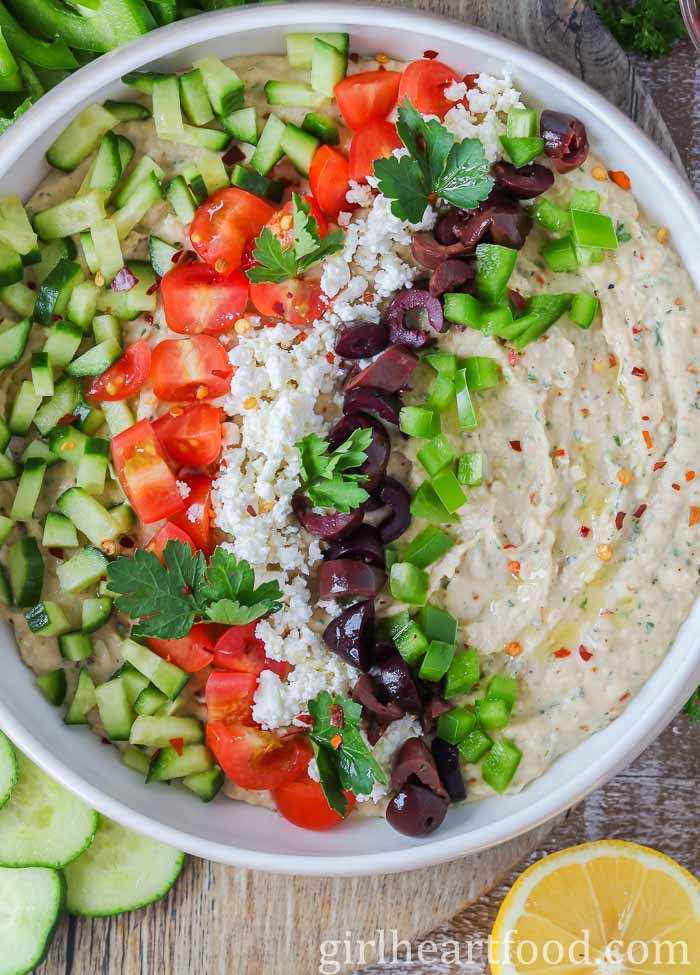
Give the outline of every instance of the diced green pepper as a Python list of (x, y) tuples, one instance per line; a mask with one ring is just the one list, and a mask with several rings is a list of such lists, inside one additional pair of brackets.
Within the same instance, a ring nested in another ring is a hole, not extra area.
[(486, 695), (487, 699), (502, 700), (507, 707), (510, 713), (517, 699), (517, 681), (512, 677), (506, 675), (496, 674), (491, 679), (488, 685)]
[(423, 659), (419, 672), (419, 677), (424, 680), (436, 682), (440, 680), (448, 670), (454, 656), (455, 650), (454, 645), (438, 641), (432, 641)]
[(520, 108), (511, 108), (508, 113), (506, 121), (506, 136), (514, 138), (526, 138), (536, 136), (538, 128), (537, 121), (537, 113), (534, 109)]
[(515, 249), (493, 244), (479, 244), (476, 249), (477, 262), (476, 291), (478, 298), (486, 303), (497, 304), (507, 287), (508, 282), (516, 264), (518, 253)]
[(569, 312), (569, 318), (582, 329), (587, 329), (591, 327), (597, 313), (599, 305), (598, 299), (592, 294), (585, 292), (579, 292), (573, 296)]
[(428, 574), (423, 570), (407, 562), (398, 562), (393, 565), (390, 572), (390, 590), (393, 598), (411, 605), (422, 605), (426, 602), (429, 583)]
[(471, 295), (460, 293), (446, 293), (443, 297), (444, 316), (449, 321), (476, 329), (481, 329), (483, 307), (479, 301)]
[(439, 716), (437, 724), (437, 736), (455, 745), (464, 740), (476, 727), (477, 719), (473, 711), (464, 707), (459, 707), (443, 713)]
[(535, 136), (521, 137), (516, 137), (502, 136), (500, 140), (513, 165), (517, 168), (525, 166), (532, 162), (544, 152), (544, 140), (540, 137)]
[(410, 511), (414, 517), (421, 518), (434, 524), (454, 523), (459, 520), (445, 508), (430, 482), (426, 480), (417, 490), (411, 502)]
[(447, 643), (455, 643), (457, 627), (457, 620), (448, 612), (439, 607), (432, 604), (426, 604), (420, 611), (418, 615), (418, 622), (429, 641), (436, 640)]
[[(440, 434), (431, 440), (418, 450), (417, 457), (420, 462), (430, 476), (434, 476), (454, 461), (455, 456), (453, 451), (447, 438), (444, 434)], [(454, 394), (454, 387), (450, 384)]]
[(435, 437), (440, 433), (440, 422), (439, 415), (430, 409), (414, 406), (403, 406), (399, 414), (399, 429), (410, 437), (428, 439)]
[(394, 641), (397, 634), (398, 634), (410, 624), (411, 620), (410, 614), (408, 610), (403, 610), (390, 616), (377, 619), (375, 631), (377, 639), (384, 640)]
[(558, 206), (546, 197), (541, 197), (529, 211), (532, 218), (537, 224), (554, 233), (561, 233), (569, 230), (571, 226), (571, 217), (569, 212), (563, 208)]
[(474, 648), (470, 648), (465, 651), (455, 655), (446, 676), (445, 693), (448, 698), (465, 693), (468, 693), (479, 680), (480, 676), (480, 668), (478, 656), (478, 651)]
[(439, 374), (449, 379), (453, 379), (457, 368), (457, 355), (450, 353), (433, 353), (425, 355), (425, 361)]
[(593, 212), (598, 212), (600, 208), (601, 200), (600, 194), (594, 190), (582, 190), (576, 189), (572, 194), (569, 205), (570, 210), (575, 210)]
[(509, 712), (506, 705), (502, 700), (496, 699), (482, 699), (475, 702), (476, 714), (482, 729), (489, 730), (502, 729), (508, 724), (509, 716)]
[(501, 377), (497, 361), (493, 358), (481, 356), (470, 356), (465, 359), (462, 364), (466, 374), (467, 384), (470, 391), (475, 392), (482, 391), (494, 387), (500, 383)]
[(513, 778), (522, 758), (522, 753), (515, 743), (507, 738), (496, 741), (482, 765), (482, 775), (485, 782), (499, 794), (505, 792)]
[(478, 486), (482, 484), (483, 478), (483, 454), (477, 451), (475, 452), (467, 452), (459, 458), (457, 466), (457, 478), (460, 484), (468, 486)]
[(435, 379), (431, 386), (427, 402), (427, 407), (439, 414), (444, 413), (451, 405), (455, 398), (455, 392), (454, 383), (446, 377), (438, 375)]
[(576, 254), (575, 246), (571, 237), (568, 235), (549, 241), (541, 247), (540, 253), (551, 270), (557, 273), (577, 271), (578, 261)]
[(460, 429), (474, 429), (478, 427), (478, 420), (475, 408), (470, 395), (466, 371), (465, 369), (459, 369), (455, 376), (455, 382), (456, 400), (458, 421)]
[(403, 554), (404, 560), (409, 562), (421, 568), (426, 568), (447, 553), (454, 544), (454, 540), (445, 532), (437, 526), (429, 525), (410, 542)]
[(458, 746), (461, 755), (465, 762), (471, 764), (475, 764), (480, 761), (493, 746), (493, 741), (482, 730), (476, 729), (469, 734)]
[(577, 210), (572, 210), (571, 215), (573, 236), (576, 243), (582, 247), (587, 247), (609, 249), (616, 249), (618, 245), (614, 224), (610, 216), (593, 212)]
[(432, 485), (435, 492), (447, 511), (453, 514), (467, 502), (467, 496), (453, 471), (451, 470), (446, 470), (432, 478)]
[(409, 665), (414, 666), (421, 660), (428, 648), (429, 641), (416, 622), (411, 619), (407, 626), (396, 634), (393, 639), (394, 644), (402, 657)]
[(482, 333), (487, 336), (497, 335), (499, 330), (513, 322), (513, 313), (510, 305), (501, 305), (492, 307), (482, 306), (482, 311), (480, 325)]

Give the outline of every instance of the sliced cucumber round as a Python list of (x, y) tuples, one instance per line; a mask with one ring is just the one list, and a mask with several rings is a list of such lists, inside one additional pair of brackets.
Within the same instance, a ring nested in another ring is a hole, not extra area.
[(16, 754), (13, 745), (4, 733), (0, 730), (0, 807), (4, 806), (9, 799), (16, 785), (18, 776), (18, 768)]
[(67, 905), (70, 913), (86, 916), (109, 916), (138, 909), (158, 900), (167, 894), (179, 876), (184, 862), (183, 854), (163, 844), (135, 833), (101, 816), (99, 829), (92, 845), (83, 855), (66, 867), (64, 873), (67, 884)]
[(0, 975), (23, 975), (34, 970), (43, 960), (63, 910), (65, 898), (65, 881), (58, 871), (46, 868), (14, 869), (0, 868), (0, 946)]
[(0, 811), (0, 867), (47, 867), (60, 868), (80, 855), (92, 842), (98, 826), (98, 818), (95, 812), (53, 780), (22, 754), (17, 752), (18, 780), (9, 800)]

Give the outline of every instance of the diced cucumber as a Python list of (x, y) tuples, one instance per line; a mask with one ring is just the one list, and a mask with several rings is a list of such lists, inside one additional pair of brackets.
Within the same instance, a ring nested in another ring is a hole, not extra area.
[(183, 167), (181, 175), (182, 175), (197, 204), (200, 205), (207, 199), (207, 188), (203, 177), (198, 168), (191, 163)]
[(177, 76), (171, 75), (154, 80), (152, 93), (153, 115), (156, 131), (161, 138), (176, 138), (184, 132), (182, 115), (180, 103), (180, 94)]
[(123, 135), (117, 135), (120, 162), (121, 164), (121, 173), (123, 174), (135, 155), (135, 148), (132, 142)]
[(198, 166), (206, 188), (207, 197), (212, 195), (219, 190), (229, 185), (229, 178), (221, 156), (211, 152), (203, 151), (198, 155)]
[(328, 98), (323, 94), (314, 90), (311, 86), (301, 82), (270, 80), (264, 86), (264, 90), (267, 101), (270, 105), (290, 107), (320, 108)]
[(64, 719), (65, 723), (70, 725), (77, 724), (87, 724), (87, 715), (96, 705), (95, 686), (86, 668), (81, 668), (75, 692)]
[(12, 310), (23, 318), (31, 318), (33, 314), (36, 298), (35, 292), (24, 284), (20, 282), (0, 288), (0, 300)]
[(118, 677), (96, 687), (96, 699), (101, 721), (108, 736), (112, 741), (125, 741), (129, 740), (130, 729), (134, 721), (134, 713), (127, 696), (124, 680)]
[(49, 447), (52, 453), (57, 457), (68, 462), (77, 467), (82, 456), (87, 437), (84, 433), (72, 425), (62, 424), (50, 431), (48, 438)]
[(180, 253), (179, 249), (164, 241), (155, 235), (149, 236), (149, 256), (152, 267), (158, 277), (162, 277), (175, 266), (174, 258)]
[(11, 438), (11, 434), (6, 422), (1, 416), (0, 418), (0, 450), (5, 450), (9, 445)]
[(44, 562), (38, 545), (34, 537), (23, 537), (8, 547), (8, 570), (13, 603), (16, 607), (23, 608), (36, 605), (40, 601), (44, 575)]
[(253, 145), (257, 144), (258, 138), (257, 115), (254, 107), (245, 107), (220, 118), (221, 123), (227, 133), (237, 140)]
[(319, 140), (302, 129), (292, 124), (287, 124), (283, 132), (280, 145), (283, 151), (288, 157), (298, 171), (304, 176), (308, 176), (313, 157), (320, 144)]
[(122, 644), (122, 654), (125, 660), (132, 664), (136, 669), (146, 677), (171, 700), (175, 699), (180, 693), (191, 676), (174, 665), (163, 659), (146, 647), (128, 638)]
[(100, 495), (104, 492), (106, 476), (110, 457), (110, 446), (108, 441), (100, 438), (89, 438), (85, 444), (83, 454), (78, 466), (77, 479), (77, 485), (92, 494)]
[(204, 744), (193, 744), (184, 746), (181, 756), (173, 746), (162, 748), (152, 760), (147, 778), (147, 782), (160, 781), (167, 781), (177, 778), (182, 778), (212, 769), (214, 765), (213, 755)]
[(41, 245), (40, 249), (41, 257), (41, 261), (32, 267), (31, 276), (36, 282), (41, 283), (62, 258), (69, 260), (73, 260), (76, 256), (76, 248), (71, 238), (65, 239), (57, 239)]
[(100, 104), (92, 104), (73, 119), (51, 146), (46, 154), (47, 161), (55, 168), (65, 171), (72, 171), (92, 152), (96, 149), (104, 135), (118, 124), (118, 119)]
[(140, 696), (142, 692), (150, 686), (148, 678), (143, 675), (137, 670), (129, 664), (124, 664), (113, 677), (120, 676), (124, 681), (128, 699), (132, 707)]
[(41, 258), (37, 256), (37, 236), (31, 225), (23, 203), (16, 195), (2, 195), (0, 199), (0, 242), (13, 249), (21, 255), (25, 264), (35, 264)]
[(64, 669), (58, 669), (36, 677), (36, 683), (38, 688), (46, 700), (55, 707), (61, 706), (64, 702), (67, 691), (67, 685), (65, 673)]
[(78, 592), (95, 585), (106, 575), (108, 562), (106, 558), (99, 549), (92, 547), (86, 547), (66, 561), (57, 566), (56, 573), (62, 589), (68, 592)]
[(89, 184), (90, 188), (101, 190), (111, 193), (117, 185), (122, 175), (122, 165), (118, 137), (112, 132), (108, 132), (103, 138), (91, 171)]
[(14, 522), (8, 517), (4, 515), (0, 515), (0, 545), (4, 545), (12, 531), (14, 527)]
[(73, 662), (79, 662), (86, 659), (92, 655), (94, 649), (90, 637), (86, 634), (80, 631), (74, 631), (60, 635), (58, 639), (59, 647), (61, 653), (64, 658)]
[(220, 130), (203, 127), (199, 128), (191, 126), (186, 123), (183, 126), (183, 133), (175, 137), (169, 137), (178, 143), (215, 152), (220, 152), (224, 150), (228, 144), (230, 139), (228, 133)]
[(27, 445), (20, 458), (22, 463), (33, 457), (38, 457), (45, 461), (48, 467), (58, 462), (58, 458), (51, 452), (48, 444), (41, 440), (32, 440)]
[(165, 76), (163, 73), (150, 71), (132, 71), (123, 76), (121, 80), (125, 84), (141, 92), (149, 95), (152, 94), (153, 83), (157, 78), (161, 78)]
[(0, 921), (0, 943), (3, 947), (2, 971), (14, 975), (37, 970), (46, 956), (58, 923), (64, 913), (65, 893), (65, 883), (60, 872), (44, 868), (10, 869), (0, 868), (0, 899), (4, 906)]
[(126, 534), (136, 525), (136, 518), (135, 513), (129, 504), (124, 503), (110, 509), (110, 515), (118, 526), (120, 534)]
[(68, 320), (78, 325), (85, 331), (89, 328), (95, 315), (99, 290), (93, 282), (83, 281), (75, 286), (71, 292), (66, 311), (66, 316)]
[(165, 896), (177, 879), (182, 869), (184, 858), (183, 854), (165, 845), (130, 831), (100, 816), (98, 832), (90, 848), (79, 858), (65, 868), (64, 873), (67, 884), (67, 906), (70, 913), (87, 916), (107, 916), (141, 908)]
[(148, 685), (139, 695), (134, 705), (136, 713), (143, 716), (151, 716), (155, 714), (168, 704), (169, 698), (156, 688)]
[(285, 129), (285, 123), (272, 113), (266, 122), (251, 160), (251, 164), (255, 170), (262, 175), (266, 175), (282, 157), (284, 152), (280, 145)]
[(134, 425), (136, 421), (133, 413), (129, 405), (124, 401), (116, 401), (112, 402), (104, 401), (102, 407), (111, 437), (115, 437), (124, 430)]
[(151, 173), (155, 174), (158, 180), (162, 180), (164, 176), (164, 172), (160, 166), (150, 157), (146, 155), (140, 158), (128, 176), (117, 191), (112, 201), (115, 208), (122, 208), (127, 202), (137, 188)]
[(16, 479), (19, 474), (17, 466), (13, 460), (6, 454), (0, 454), (0, 481)]
[(121, 122), (138, 121), (144, 120), (151, 117), (151, 113), (147, 106), (135, 102), (111, 100), (107, 100), (104, 104), (104, 107)]
[(162, 191), (160, 183), (155, 173), (151, 172), (136, 188), (123, 207), (118, 210), (113, 214), (112, 219), (116, 227), (119, 239), (124, 239), (144, 217), (152, 207), (162, 199)]
[(80, 430), (88, 436), (92, 436), (104, 425), (105, 421), (104, 413), (97, 406), (91, 407), (84, 403), (80, 403), (76, 408), (74, 415), (78, 417), (77, 421), (77, 425)]
[(111, 616), (113, 605), (113, 598), (106, 596), (99, 596), (85, 599), (82, 602), (82, 629), (84, 633), (91, 633), (95, 631), (105, 624)]
[(37, 295), (34, 312), (35, 319), (46, 326), (50, 326), (57, 316), (61, 316), (66, 309), (73, 290), (85, 277), (79, 264), (62, 258), (41, 284)]
[(94, 545), (99, 547), (104, 541), (114, 540), (119, 532), (116, 524), (105, 507), (80, 487), (72, 487), (65, 492), (57, 499), (57, 506), (90, 541)]
[(347, 72), (348, 56), (347, 50), (341, 51), (317, 36), (313, 41), (312, 52), (311, 74), (310, 79), (312, 88), (329, 98), (333, 97), (335, 85), (344, 78)]
[(204, 83), (201, 71), (196, 68), (179, 76), (180, 101), (190, 122), (196, 126), (202, 126), (213, 120), (214, 114)]
[(287, 54), (290, 67), (304, 69), (312, 68), (312, 60), (314, 39), (318, 38), (331, 45), (341, 52), (347, 55), (349, 48), (349, 34), (338, 32), (329, 32), (309, 33), (294, 32), (287, 34), (286, 38)]
[(187, 776), (182, 780), (182, 784), (193, 792), (204, 802), (210, 802), (215, 798), (223, 785), (224, 781), (224, 777), (223, 770), (216, 764), (213, 768), (202, 772), (192, 774)]
[(71, 625), (60, 605), (53, 601), (46, 600), (27, 610), (25, 617), (27, 624), (32, 633), (47, 637), (58, 637), (71, 630)]
[(281, 202), (284, 191), (284, 185), (281, 181), (272, 180), (260, 174), (241, 165), (235, 164), (231, 173), (231, 184), (273, 202)]
[(136, 747), (127, 746), (121, 753), (121, 759), (123, 764), (135, 771), (144, 777), (147, 775), (150, 764), (149, 756), (143, 751)]
[(40, 406), (34, 418), (34, 424), (42, 435), (46, 436), (59, 422), (65, 416), (71, 415), (81, 399), (80, 388), (75, 378), (71, 376), (65, 376), (56, 384), (54, 395)]
[(51, 241), (57, 238), (69, 237), (87, 229), (105, 217), (105, 191), (94, 189), (84, 195), (70, 199), (49, 208), (35, 215), (34, 220), (34, 227), (42, 240)]
[(133, 320), (139, 317), (143, 312), (155, 312), (157, 303), (156, 284), (155, 273), (149, 263), (141, 261), (127, 261), (126, 265), (137, 279), (137, 284), (128, 291), (117, 291), (101, 292), (98, 301), (99, 310), (112, 314), (120, 320)]
[(43, 548), (70, 548), (79, 546), (76, 528), (65, 515), (58, 512), (49, 512), (46, 516), (42, 539)]
[(24, 522), (30, 522), (33, 518), (36, 505), (39, 498), (47, 466), (45, 461), (39, 458), (30, 458), (24, 465), (10, 513), (10, 517), (15, 521)]
[(90, 232), (90, 236), (94, 252), (96, 268), (102, 276), (106, 284), (110, 284), (117, 273), (124, 265), (124, 261), (119, 236), (118, 224), (111, 217), (100, 221), (93, 225)]
[(9, 608), (13, 604), (12, 600), (9, 580), (4, 566), (0, 566), (0, 604)]
[(71, 362), (66, 367), (66, 373), (70, 376), (75, 377), (94, 376), (103, 374), (122, 354), (121, 346), (113, 339), (109, 338), (93, 347)]
[(90, 231), (82, 231), (79, 235), (80, 244), (84, 260), (87, 265), (89, 271), (92, 275), (96, 275), (100, 270), (94, 245)]
[(167, 186), (165, 190), (165, 196), (170, 205), (178, 218), (183, 224), (188, 225), (193, 221), (196, 210), (196, 202), (193, 194), (183, 176), (176, 176)]
[(23, 276), (24, 268), (21, 258), (17, 251), (0, 241), (0, 286), (8, 286), (20, 282)]
[(51, 330), (44, 345), (44, 350), (47, 354), (52, 365), (59, 369), (64, 368), (73, 358), (79, 347), (83, 337), (83, 331), (78, 325), (65, 321), (58, 321)]
[(13, 435), (23, 436), (27, 433), (33, 421), (41, 403), (41, 397), (37, 395), (31, 381), (27, 380), (21, 383), (17, 390), (7, 422), (9, 429)]
[(122, 341), (122, 331), (118, 319), (112, 315), (100, 315), (95, 317), (92, 324), (95, 341), (98, 343), (111, 339), (121, 345)]
[(129, 739), (130, 743), (134, 745), (145, 745), (156, 748), (163, 748), (168, 746), (173, 740), (182, 739), (184, 744), (196, 744), (204, 742), (204, 727), (198, 719), (186, 717), (152, 716), (141, 715), (134, 720)]
[(31, 328), (31, 321), (28, 317), (19, 323), (15, 323), (5, 320), (0, 327), (0, 369), (18, 363), (24, 353)]
[(201, 72), (205, 89), (214, 112), (220, 116), (225, 116), (242, 106), (244, 98), (244, 84), (234, 71), (215, 56), (210, 55), (194, 62), (193, 67)]
[(340, 134), (337, 126), (329, 116), (316, 112), (310, 112), (305, 117), (302, 124), (302, 128), (318, 139), (323, 143), (331, 145), (337, 145), (340, 141)]

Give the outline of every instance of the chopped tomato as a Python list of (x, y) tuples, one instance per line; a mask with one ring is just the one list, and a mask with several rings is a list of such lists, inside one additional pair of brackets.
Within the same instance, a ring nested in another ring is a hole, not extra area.
[(189, 545), (193, 554), (197, 552), (194, 543), (188, 533), (179, 528), (170, 522), (166, 522), (150, 540), (145, 547), (147, 551), (154, 552), (163, 563), (163, 553), (168, 541), (172, 540), (185, 543)]
[(193, 248), (203, 260), (221, 274), (229, 274), (238, 268), (247, 241), (258, 234), (274, 213), (274, 208), (260, 197), (236, 187), (229, 187), (217, 192), (198, 208), (190, 228), (190, 238)]
[(213, 335), (229, 332), (244, 312), (248, 302), (248, 279), (242, 271), (237, 270), (226, 276), (219, 274), (208, 265), (199, 262), (180, 265), (168, 271), (161, 280), (161, 290), (166, 321), (172, 331), (181, 334), (196, 334), (205, 333)]
[[(320, 783), (310, 778), (308, 774), (273, 790), (273, 798), (281, 815), (290, 822), (302, 828), (320, 831), (330, 829), (342, 822), (343, 818), (329, 806)], [(343, 793), (348, 801), (346, 817), (356, 804), (354, 795), (349, 790)]]
[(253, 725), (252, 710), (253, 702), (258, 680), (257, 675), (246, 673), (239, 673), (223, 670), (213, 670), (207, 680), (205, 692), (207, 711), (207, 720), (211, 722), (221, 722), (225, 724), (240, 724)]
[(202, 403), (184, 407), (174, 407), (153, 422), (153, 426), (160, 442), (168, 455), (177, 466), (203, 467), (217, 460), (221, 451), (222, 431), (222, 410), (209, 404)]
[(349, 165), (347, 159), (337, 151), (326, 145), (322, 145), (315, 153), (311, 163), (309, 174), (309, 181), (313, 195), (322, 211), (331, 218), (336, 218), (341, 210), (349, 211), (353, 207), (345, 201), (349, 186)]
[(112, 442), (112, 453), (115, 469), (122, 487), (131, 505), (142, 522), (148, 524), (171, 516), (183, 509), (184, 501), (178, 489), (176, 479), (165, 458), (151, 423), (145, 418), (117, 435)]
[(275, 789), (302, 776), (305, 772), (312, 754), (307, 738), (304, 734), (295, 734), (282, 737), (273, 732), (243, 725), (228, 725), (218, 721), (207, 724), (206, 742), (229, 779), (242, 788), (254, 790)]
[(175, 525), (186, 532), (192, 539), (196, 547), (208, 555), (212, 552), (211, 524), (213, 515), (211, 503), (211, 493), (212, 481), (208, 476), (198, 474), (180, 476), (180, 480), (189, 487), (190, 491), (183, 503), (184, 509), (172, 516), (172, 520)]
[(258, 675), (265, 669), (272, 670), (284, 681), (292, 667), (288, 663), (265, 657), (265, 643), (256, 637), (257, 620), (249, 624), (232, 627), (224, 632), (217, 640), (213, 649), (215, 666), (238, 672), (243, 672)]
[(454, 82), (461, 82), (461, 77), (451, 68), (440, 61), (426, 59), (415, 61), (408, 65), (402, 74), (398, 94), (399, 106), (408, 98), (415, 109), (422, 114), (435, 115), (442, 119), (450, 108), (454, 107), (455, 102), (448, 100), (444, 93), (446, 88)]
[[(281, 242), (283, 249), (291, 245), (293, 241), (294, 231), (293, 211), (294, 205), (291, 199), (280, 210), (276, 211), (266, 225)], [(328, 232), (327, 222), (321, 211), (317, 202), (311, 195), (305, 195), (301, 198), (310, 206), (310, 216), (316, 219), (319, 235), (322, 239)]]
[(334, 92), (340, 111), (348, 127), (356, 132), (369, 122), (376, 119), (385, 119), (396, 103), (402, 77), (401, 72), (380, 70), (351, 74), (334, 86)]
[(161, 657), (179, 667), (188, 673), (195, 673), (207, 667), (213, 660), (213, 655), (210, 651), (212, 647), (212, 642), (207, 624), (195, 624), (189, 634), (185, 638), (168, 640), (162, 639), (148, 638), (146, 642), (151, 649)]
[(297, 279), (293, 279), (278, 284), (272, 283), (251, 283), (250, 295), (252, 303), (260, 314), (285, 321), (293, 325), (308, 325), (322, 316), (327, 306), (327, 300), (318, 283)]
[(375, 120), (356, 133), (353, 138), (350, 149), (349, 164), (350, 178), (358, 182), (366, 182), (368, 176), (373, 175), (374, 170), (373, 165), (375, 160), (391, 156), (393, 151), (403, 146), (394, 124), (383, 120)]
[(152, 359), (152, 381), (155, 394), (160, 400), (169, 402), (194, 401), (216, 398), (228, 392), (233, 371), (226, 349), (215, 336), (202, 334), (186, 339), (163, 340), (154, 348)]
[(98, 377), (94, 379), (85, 394), (89, 397), (101, 401), (119, 401), (130, 397), (138, 393), (148, 378), (151, 368), (152, 351), (145, 340), (139, 339), (126, 349), (125, 353), (117, 361)]

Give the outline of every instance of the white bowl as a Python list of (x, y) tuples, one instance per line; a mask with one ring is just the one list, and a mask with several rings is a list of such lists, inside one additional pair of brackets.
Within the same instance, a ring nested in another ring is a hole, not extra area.
[[(682, 705), (700, 679), (700, 601), (656, 673), (615, 722), (564, 757), (520, 795), (493, 798), (451, 810), (443, 827), (429, 839), (411, 840), (396, 833), (381, 819), (355, 818), (329, 834), (299, 830), (270, 811), (222, 799), (206, 806), (181, 789), (145, 784), (85, 729), (67, 727), (37, 692), (31, 671), (22, 664), (8, 626), (2, 631), (3, 679), (0, 688), (0, 725), (35, 762), (101, 812), (129, 827), (199, 856), (239, 866), (282, 873), (316, 875), (359, 875), (408, 870), (442, 862), (509, 840), (565, 810), (626, 766), (650, 743)], [(383, 53), (410, 60), (433, 48), (460, 72), (497, 71), (507, 64), (526, 94), (547, 107), (573, 112), (586, 123), (593, 148), (611, 168), (627, 170), (638, 198), (651, 215), (668, 226), (696, 283), (700, 287), (700, 205), (683, 177), (634, 124), (578, 79), (528, 51), (489, 33), (433, 17), (382, 7), (315, 3), (231, 9), (187, 20), (159, 30), (87, 66), (46, 95), (0, 141), (2, 191), (28, 196), (46, 174), (44, 151), (72, 117), (88, 103), (126, 94), (119, 76), (133, 69), (178, 70), (207, 53), (223, 55), (282, 52), (287, 30), (333, 29), (350, 30), (354, 51)]]

